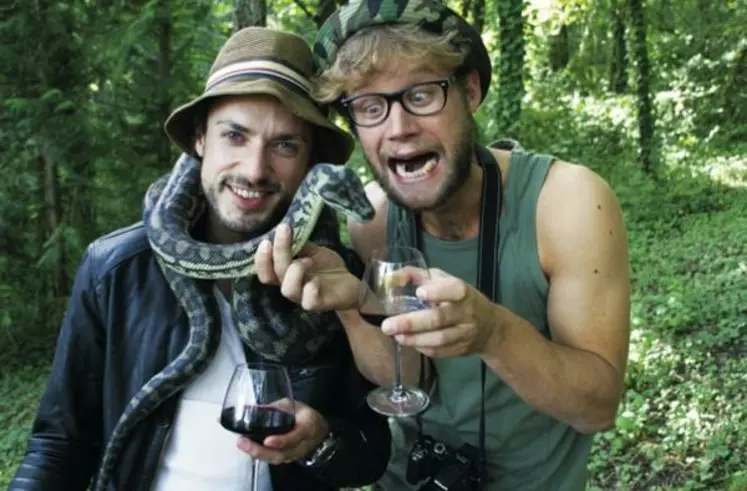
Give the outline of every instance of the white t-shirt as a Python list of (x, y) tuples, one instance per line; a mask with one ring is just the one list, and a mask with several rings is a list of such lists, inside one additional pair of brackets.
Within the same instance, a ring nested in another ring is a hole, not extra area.
[[(252, 458), (237, 447), (238, 435), (227, 430), (220, 425), (219, 420), (224, 395), (235, 366), (245, 362), (241, 341), (231, 315), (229, 303), (216, 287), (214, 291), (220, 308), (222, 332), (220, 343), (216, 353), (206, 370), (186, 388), (179, 403), (174, 423), (158, 468), (152, 490), (157, 491), (198, 491), (219, 489), (223, 491), (247, 491), (251, 489), (252, 469)], [(257, 491), (272, 491), (268, 465), (260, 462), (260, 477)]]

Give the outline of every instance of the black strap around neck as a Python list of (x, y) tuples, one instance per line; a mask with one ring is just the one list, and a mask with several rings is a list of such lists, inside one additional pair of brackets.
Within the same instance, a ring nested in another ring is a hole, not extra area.
[[(483, 171), (479, 243), (478, 250), (478, 268), (477, 285), (479, 290), (488, 298), (495, 302), (499, 301), (499, 252), (500, 232), (499, 223), (502, 206), (502, 196), (501, 173), (500, 169), (490, 150), (478, 144), (476, 150), (479, 164)], [(479, 444), (481, 455), (481, 476), (486, 477), (485, 422), (485, 387), (486, 365), (481, 360), (481, 405), (479, 427)], [(410, 237), (414, 238), (416, 247), (422, 250), (422, 229), (419, 215), (406, 212), (410, 227)], [(420, 373), (420, 386), (424, 384), (424, 358), (421, 354)], [(416, 417), (419, 433), (422, 433), (422, 420), (419, 413)]]

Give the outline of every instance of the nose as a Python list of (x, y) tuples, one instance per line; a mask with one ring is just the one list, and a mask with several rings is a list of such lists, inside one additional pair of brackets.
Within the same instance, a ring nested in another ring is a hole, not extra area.
[(388, 129), (388, 138), (394, 140), (400, 140), (405, 139), (414, 135), (420, 130), (416, 118), (418, 117), (406, 111), (400, 102), (398, 101), (392, 103), (387, 121)]
[(237, 164), (234, 170), (244, 178), (255, 184), (265, 181), (271, 175), (271, 162), (267, 154), (265, 147), (259, 142), (254, 142), (242, 149), (241, 153), (237, 157)]

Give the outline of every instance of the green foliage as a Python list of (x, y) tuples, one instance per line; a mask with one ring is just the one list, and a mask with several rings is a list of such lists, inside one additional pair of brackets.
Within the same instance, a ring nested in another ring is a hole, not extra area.
[[(620, 52), (632, 53), (632, 46), (621, 46), (615, 14), (628, 4), (623, 0), (566, 0), (515, 2), (486, 0), (483, 33), (494, 62), (494, 88), (477, 114), (482, 142), (506, 136), (504, 114), (521, 114), (510, 131), (525, 147), (589, 166), (605, 178), (619, 198), (628, 227), (632, 278), (632, 331), (625, 397), (615, 427), (598, 435), (592, 452), (590, 489), (702, 489), (747, 490), (747, 322), (747, 157), (747, 43), (744, 38), (747, 10), (743, 0), (669, 2), (654, 0), (643, 2), (650, 67), (651, 102), (655, 115), (659, 166), (655, 177), (644, 173), (637, 162), (638, 142), (636, 104), (633, 64), (620, 68)], [(11, 4), (0, 20), (0, 83), (0, 289), (0, 427), (7, 429), (0, 437), (0, 487), (6, 486), (25, 450), (25, 441), (50, 363), (52, 349), (66, 298), (54, 291), (60, 262), (72, 276), (83, 248), (93, 238), (139, 219), (146, 185), (169, 168), (177, 150), (166, 141), (161, 124), (172, 108), (199, 92), (216, 51), (231, 28), (232, 2), (197, 1), (180, 4), (141, 0), (134, 2), (46, 1)], [(319, 8), (332, 2), (280, 0), (268, 3), (268, 25), (296, 30), (311, 42), (319, 19)], [(496, 14), (524, 3), (524, 39), (501, 39)], [(44, 162), (56, 164), (61, 213), (55, 227), (49, 226)], [(501, 66), (510, 66), (498, 53), (502, 47), (524, 61), (523, 72), (500, 75)], [(349, 163), (366, 182), (372, 177), (358, 148)], [(630, 43), (630, 18), (621, 18)], [(466, 3), (449, 0), (461, 12)]]
[(666, 224), (659, 222), (654, 226), (634, 227), (630, 237), (630, 251), (633, 274), (632, 333), (629, 368), (626, 379), (628, 388), (615, 430), (600, 434), (590, 468), (603, 490), (622, 482), (635, 489), (711, 489), (747, 465), (744, 443), (747, 439), (747, 400), (743, 391), (747, 376), (747, 322), (744, 315), (747, 286), (747, 225), (736, 198), (725, 211), (714, 213), (700, 213)]
[(525, 92), (524, 82), (525, 44), (525, 23), (524, 14), (525, 2), (512, 0), (496, 0), (499, 27), (498, 34), (500, 49), (497, 57), (498, 83), (493, 92), (498, 92), (497, 106), (494, 118), (501, 134), (511, 137), (515, 136), (514, 128), (518, 123), (521, 113), (521, 102)]
[[(0, 365), (4, 368), (0, 372), (0, 427), (4, 429), (0, 436), (0, 488), (6, 489), (26, 449), (26, 440), (49, 369), (50, 350), (54, 342), (53, 333), (39, 329), (31, 329), (23, 339), (23, 346), (11, 343), (6, 338), (7, 331), (2, 330), (2, 319), (0, 319), (0, 345), (6, 349), (0, 350)], [(0, 289), (0, 300), (2, 297), (2, 289)], [(19, 352), (23, 352), (24, 356), (19, 356)]]
[[(586, 95), (569, 89), (562, 73), (530, 86), (517, 133), (524, 147), (554, 154), (560, 158), (590, 166), (608, 181), (617, 195), (623, 209), (628, 227), (632, 276), (632, 332), (629, 370), (626, 377), (627, 391), (614, 428), (597, 436), (590, 463), (591, 489), (738, 489), (745, 484), (744, 471), (747, 467), (747, 401), (743, 392), (747, 379), (747, 310), (747, 218), (747, 146), (731, 144), (728, 137), (699, 138), (700, 125), (688, 94), (663, 92), (653, 99), (659, 118), (657, 131), (662, 134), (662, 167), (655, 179), (644, 173), (636, 163), (636, 116), (634, 95), (617, 95), (602, 91)], [(501, 136), (491, 117), (495, 101), (492, 95), (477, 115), (485, 142)]]

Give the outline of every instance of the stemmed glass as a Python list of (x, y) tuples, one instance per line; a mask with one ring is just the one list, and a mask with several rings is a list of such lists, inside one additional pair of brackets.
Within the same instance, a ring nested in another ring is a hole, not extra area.
[[(245, 436), (261, 445), (267, 436), (287, 433), (295, 426), (295, 407), (290, 379), (286, 369), (280, 365), (269, 363), (251, 363), (236, 366), (225, 394), (220, 417), (220, 424), (228, 430)], [(253, 459), (252, 491), (256, 491), (258, 487), (259, 460)]]
[[(417, 287), (429, 277), (426, 262), (419, 250), (410, 247), (394, 246), (375, 250), (368, 261), (360, 288), (358, 308), (361, 317), (369, 323), (380, 327), (383, 321), (388, 317), (417, 310), (428, 308), (428, 304), (418, 299), (415, 294)], [(368, 394), (367, 401), (371, 408), (381, 414), (388, 416), (409, 416), (422, 412), (429, 403), (429, 396), (421, 389), (404, 386), (401, 380), (401, 346), (395, 339), (395, 377), (393, 387), (379, 387)]]

